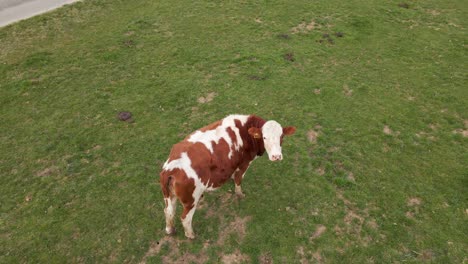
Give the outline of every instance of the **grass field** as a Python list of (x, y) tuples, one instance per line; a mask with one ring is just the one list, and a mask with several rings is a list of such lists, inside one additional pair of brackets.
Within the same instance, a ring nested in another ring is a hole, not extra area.
[[(468, 259), (468, 112), (467, 29), (468, 5), (466, 1), (341, 1), (133, 1), (87, 0), (0, 29), (0, 202), (0, 263), (191, 263), (421, 263), (467, 263)], [(159, 171), (172, 145), (194, 130), (232, 113), (254, 114), (299, 128), (295, 135), (285, 140), (282, 163), (272, 163), (264, 156), (252, 164), (242, 185), (247, 198), (237, 201), (232, 183), (206, 195), (194, 217), (195, 241), (185, 240), (179, 220), (175, 237), (165, 237), (162, 193), (158, 184)], [(132, 111), (134, 122), (122, 122), (116, 118), (120, 111)]]

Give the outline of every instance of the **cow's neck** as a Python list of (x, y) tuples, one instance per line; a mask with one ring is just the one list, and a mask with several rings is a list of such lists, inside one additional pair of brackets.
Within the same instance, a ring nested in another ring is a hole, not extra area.
[[(250, 152), (253, 154), (253, 158), (256, 156), (261, 156), (264, 154), (265, 150), (263, 142), (263, 140), (261, 137), (257, 139), (256, 139), (251, 136), (250, 136), (247, 131), (248, 140), (250, 148)], [(262, 128), (266, 121), (259, 117), (254, 115), (250, 116), (245, 125), (245, 127), (247, 130), (252, 127)]]

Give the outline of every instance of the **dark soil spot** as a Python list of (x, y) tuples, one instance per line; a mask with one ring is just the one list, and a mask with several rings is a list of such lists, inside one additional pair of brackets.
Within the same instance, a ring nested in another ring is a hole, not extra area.
[(117, 116), (118, 119), (122, 121), (131, 122), (133, 122), (132, 115), (132, 113), (131, 112), (123, 111), (124, 112), (119, 112)]
[(325, 33), (323, 34), (322, 35), (322, 39), (321, 39), (317, 42), (321, 43), (328, 42), (330, 44), (334, 44), (334, 41), (330, 35), (331, 34)]
[(284, 59), (292, 62), (295, 61), (294, 56), (294, 54), (292, 53), (288, 53), (284, 55)]
[(399, 3), (398, 6), (402, 8), (409, 9), (409, 4), (405, 3)]
[(123, 40), (123, 45), (126, 47), (133, 47), (135, 46), (135, 42), (132, 40), (125, 40), (124, 42)]
[(290, 39), (290, 36), (287, 34), (278, 34), (277, 37), (281, 39)]
[(266, 80), (266, 77), (259, 76), (255, 75), (250, 75), (249, 74), (248, 79), (252, 80), (261, 81)]
[(335, 36), (340, 38), (344, 36), (344, 33), (340, 32), (336, 32), (335, 35)]

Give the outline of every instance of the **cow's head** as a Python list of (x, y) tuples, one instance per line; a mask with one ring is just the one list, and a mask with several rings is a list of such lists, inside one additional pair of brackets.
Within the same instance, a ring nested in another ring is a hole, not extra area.
[(271, 120), (265, 123), (261, 128), (253, 127), (249, 129), (249, 134), (256, 139), (263, 139), (264, 146), (270, 160), (275, 161), (282, 160), (282, 149), (281, 147), (284, 135), (291, 135), (295, 133), (296, 129), (295, 127), (282, 127), (277, 121)]

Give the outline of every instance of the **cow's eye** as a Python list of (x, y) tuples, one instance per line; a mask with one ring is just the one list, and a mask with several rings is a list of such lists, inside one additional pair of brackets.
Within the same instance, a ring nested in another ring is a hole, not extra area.
[(266, 137), (263, 137), (264, 140), (266, 140)]

